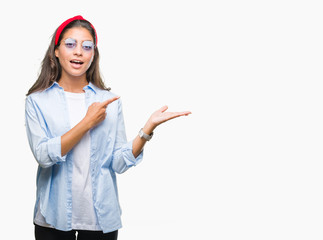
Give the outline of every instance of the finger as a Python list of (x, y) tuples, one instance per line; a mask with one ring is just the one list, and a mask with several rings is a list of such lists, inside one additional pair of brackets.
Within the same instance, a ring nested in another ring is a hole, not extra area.
[(159, 109), (160, 112), (165, 112), (168, 108), (168, 106), (166, 105)]
[(106, 107), (111, 103), (115, 101), (121, 97), (119, 96), (115, 96), (117, 97), (114, 97), (104, 101), (101, 103), (103, 107)]
[(97, 102), (95, 102), (90, 105), (91, 106), (95, 106), (101, 103)]
[(176, 118), (182, 116), (187, 116), (192, 113), (189, 111), (185, 111), (183, 112), (171, 112), (170, 114), (170, 118), (169, 116), (168, 120)]
[(193, 113), (189, 111), (185, 111), (180, 113), (182, 117), (183, 116), (188, 116), (188, 115)]

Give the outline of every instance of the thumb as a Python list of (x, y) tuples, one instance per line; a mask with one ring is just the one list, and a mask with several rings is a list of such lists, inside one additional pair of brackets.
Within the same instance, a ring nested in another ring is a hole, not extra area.
[(168, 109), (168, 106), (166, 105), (162, 107), (159, 109), (159, 111), (164, 112)]

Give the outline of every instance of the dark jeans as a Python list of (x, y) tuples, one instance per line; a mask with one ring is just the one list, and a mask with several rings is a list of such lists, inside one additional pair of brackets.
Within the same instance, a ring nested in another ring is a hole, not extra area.
[[(39, 225), (35, 225), (35, 239), (38, 240), (91, 240), (117, 240), (118, 232), (119, 231), (116, 231), (108, 233), (104, 233), (101, 231), (93, 231), (79, 230), (65, 231), (61, 231), (56, 229), (38, 226)], [(76, 232), (78, 233), (76, 239)]]

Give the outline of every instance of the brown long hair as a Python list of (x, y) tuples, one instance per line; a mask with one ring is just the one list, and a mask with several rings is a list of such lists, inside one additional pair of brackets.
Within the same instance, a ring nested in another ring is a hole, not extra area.
[[(69, 29), (75, 27), (82, 27), (88, 30), (91, 34), (94, 40), (95, 46), (97, 42), (95, 31), (91, 26), (89, 22), (85, 20), (75, 20), (68, 24), (64, 29), (60, 35), (57, 45), (55, 47), (55, 37), (57, 29), (53, 35), (48, 49), (42, 62), (41, 71), (39, 75), (37, 80), (29, 90), (27, 96), (34, 92), (41, 91), (46, 89), (51, 86), (54, 82), (58, 82), (61, 76), (61, 72), (62, 70), (58, 59), (55, 55), (55, 49), (60, 46), (60, 42), (65, 32)], [(97, 45), (94, 50), (94, 57), (90, 67), (89, 68), (86, 73), (86, 77), (87, 81), (92, 83), (96, 86), (102, 89), (109, 91), (111, 89), (106, 87), (102, 79), (99, 68), (99, 53)]]

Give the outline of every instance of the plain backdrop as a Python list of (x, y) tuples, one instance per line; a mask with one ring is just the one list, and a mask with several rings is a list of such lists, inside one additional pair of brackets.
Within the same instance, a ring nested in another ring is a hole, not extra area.
[(229, 240), (246, 239), (250, 240), (323, 239), (322, 147), (323, 141), (323, 93), (322, 73), (323, 53), (322, 8), (321, 1), (303, 0), (240, 1), (236, 0), (216, 1), (199, 0), (73, 1), (21, 1), (6, 1), (0, 8), (1, 32), (0, 44), (1, 48), (1, 118), (0, 122), (1, 150), (0, 180), (1, 198), (0, 210), (2, 239), (33, 239), (33, 226), (32, 221), (35, 196), (36, 163), (28, 146), (24, 123), (24, 108), (25, 94), (37, 78), (41, 63), (55, 29), (66, 19), (80, 14), (94, 25), (98, 33), (101, 71), (107, 85), (122, 98), (128, 140), (134, 138), (151, 113), (167, 104), (170, 111), (192, 110), (193, 115), (176, 119), (157, 128), (153, 139), (146, 145), (143, 162), (118, 177), (123, 226), (119, 233), (119, 240), (137, 239), (143, 240), (182, 239)]

